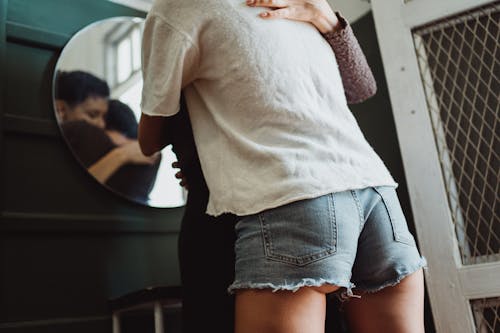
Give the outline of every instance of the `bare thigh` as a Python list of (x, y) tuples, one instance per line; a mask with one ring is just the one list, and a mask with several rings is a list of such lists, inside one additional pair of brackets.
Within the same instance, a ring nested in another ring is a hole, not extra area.
[(324, 328), (326, 305), (326, 299), (325, 294), (337, 290), (339, 287), (328, 285), (320, 287), (302, 287), (297, 292), (287, 291), (280, 291), (274, 292), (270, 289), (245, 289), (236, 291), (236, 296), (235, 333), (241, 333), (324, 333)]
[(424, 333), (424, 316), (423, 312), (424, 294), (424, 286), (422, 269), (403, 279), (400, 283), (394, 286), (385, 288), (380, 291), (373, 293), (364, 293), (360, 299), (353, 298), (348, 301), (345, 306), (350, 329), (354, 333)]

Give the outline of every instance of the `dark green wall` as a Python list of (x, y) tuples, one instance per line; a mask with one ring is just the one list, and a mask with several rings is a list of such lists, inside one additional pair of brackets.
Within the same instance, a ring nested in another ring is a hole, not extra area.
[(152, 209), (135, 204), (113, 194), (102, 187), (76, 162), (61, 136), (55, 120), (51, 98), (51, 86), (55, 63), (63, 46), (75, 32), (94, 21), (115, 16), (143, 16), (146, 14), (103, 0), (0, 0), (0, 159), (0, 332), (111, 332), (110, 319), (106, 303), (108, 298), (136, 289), (158, 284), (179, 285), (179, 278), (176, 248), (176, 240), (183, 209)]

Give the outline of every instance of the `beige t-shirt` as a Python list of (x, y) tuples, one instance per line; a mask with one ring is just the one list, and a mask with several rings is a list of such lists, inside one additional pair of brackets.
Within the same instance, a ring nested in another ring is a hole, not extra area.
[(171, 116), (179, 111), (180, 91), (184, 91), (203, 172), (210, 191), (207, 213), (215, 216), (228, 212), (240, 215), (251, 214), (299, 200), (316, 197), (333, 192), (382, 185), (397, 186), (384, 164), (365, 139), (347, 105), (340, 75), (332, 49), (315, 27), (308, 23), (286, 20), (264, 20), (257, 15), (265, 9), (248, 7), (243, 0), (163, 0), (156, 1), (146, 20), (143, 41), (143, 72), (144, 80), (142, 112), (148, 115)]

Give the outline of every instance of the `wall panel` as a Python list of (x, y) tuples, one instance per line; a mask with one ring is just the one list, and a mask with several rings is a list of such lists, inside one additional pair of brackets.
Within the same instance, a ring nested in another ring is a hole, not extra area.
[(63, 140), (56, 123), (52, 106), (52, 79), (55, 65), (62, 48), (73, 34), (88, 24), (108, 17), (121, 16), (145, 16), (145, 13), (103, 0), (0, 0), (0, 223), (0, 332), (110, 332), (110, 320), (106, 302), (108, 298), (136, 289), (159, 284), (178, 285), (177, 238), (182, 209), (154, 209), (135, 204), (104, 189), (77, 162)]

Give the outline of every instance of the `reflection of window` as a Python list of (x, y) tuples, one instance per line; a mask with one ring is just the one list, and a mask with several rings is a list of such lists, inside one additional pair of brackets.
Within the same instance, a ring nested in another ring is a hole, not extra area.
[(128, 39), (124, 39), (118, 44), (116, 52), (118, 56), (117, 58), (116, 83), (120, 83), (126, 81), (130, 76), (133, 70), (132, 65), (132, 60), (130, 56), (131, 44), (132, 46), (130, 39), (126, 38)]
[(125, 23), (117, 24), (105, 38), (106, 75), (108, 83), (112, 89), (127, 84), (127, 82), (140, 73), (141, 61), (140, 39), (141, 33), (141, 25), (136, 22)]

